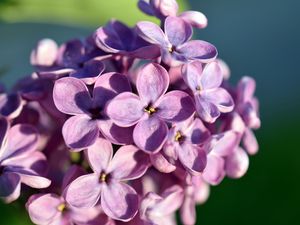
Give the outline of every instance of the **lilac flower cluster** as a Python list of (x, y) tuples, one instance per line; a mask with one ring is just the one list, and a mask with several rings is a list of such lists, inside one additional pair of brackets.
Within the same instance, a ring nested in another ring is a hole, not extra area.
[[(146, 21), (138, 22), (135, 27), (129, 27), (119, 21), (112, 20), (85, 39), (73, 39), (59, 46), (52, 39), (41, 40), (31, 54), (31, 64), (35, 67), (35, 72), (19, 81), (10, 92), (0, 91), (0, 197), (8, 203), (18, 199), (22, 190), (23, 196), (28, 198), (26, 208), (33, 223), (43, 225), (63, 224), (140, 225), (176, 225), (175, 215), (178, 210), (183, 225), (192, 225), (196, 223), (195, 205), (204, 203), (209, 198), (209, 185), (218, 185), (225, 177), (240, 178), (247, 172), (250, 156), (258, 152), (258, 144), (252, 130), (259, 129), (258, 100), (254, 97), (255, 81), (249, 77), (243, 77), (235, 88), (228, 83), (230, 72), (226, 64), (217, 57), (217, 50), (212, 44), (201, 40), (191, 40), (194, 28), (206, 28), (207, 20), (203, 13), (192, 11), (178, 13), (178, 6), (175, 0), (140, 0), (137, 5), (144, 13), (158, 18), (161, 22), (160, 26)], [(30, 197), (21, 184), (40, 190)]]

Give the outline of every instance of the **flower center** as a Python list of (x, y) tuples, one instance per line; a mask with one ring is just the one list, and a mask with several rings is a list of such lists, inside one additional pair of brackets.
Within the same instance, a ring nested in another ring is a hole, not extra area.
[(151, 106), (146, 106), (148, 107), (144, 108), (144, 111), (148, 113), (150, 115), (154, 114), (157, 110), (153, 107)]
[(200, 85), (199, 84), (196, 88), (197, 91), (201, 91), (202, 89)]
[(60, 203), (62, 204), (58, 205), (57, 210), (60, 212), (62, 212), (66, 210), (66, 204), (64, 203)]
[(92, 108), (88, 110), (91, 116), (91, 117), (93, 120), (97, 119), (101, 119), (102, 117), (101, 113), (101, 109), (99, 108)]
[(102, 183), (107, 181), (108, 177), (109, 176), (105, 173), (101, 173), (99, 179), (100, 183), (101, 181)]
[(168, 50), (169, 52), (170, 53), (174, 53), (172, 52), (176, 51), (176, 46), (169, 46)]
[(175, 135), (175, 138), (174, 138), (176, 142), (182, 142), (184, 139), (184, 137), (180, 131), (177, 131)]

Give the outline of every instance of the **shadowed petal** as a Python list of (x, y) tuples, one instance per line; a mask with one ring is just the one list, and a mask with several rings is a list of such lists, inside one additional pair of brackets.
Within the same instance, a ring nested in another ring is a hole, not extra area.
[(192, 27), (182, 19), (179, 17), (174, 16), (170, 16), (166, 18), (165, 23), (165, 33), (168, 38), (168, 39), (173, 46), (178, 46), (184, 43), (190, 39), (192, 35)]
[(201, 76), (201, 85), (204, 90), (209, 89), (217, 88), (221, 85), (223, 80), (223, 76), (222, 71), (220, 67), (217, 62), (213, 62), (206, 65)]
[[(0, 118), (0, 149), (2, 149), (2, 147), (4, 143), (3, 143), (6, 138), (9, 128), (9, 124), (7, 120), (5, 118), (1, 117)], [(0, 154), (1, 156), (1, 152)]]
[(159, 45), (165, 47), (166, 47), (170, 44), (169, 43), (164, 33), (159, 26), (151, 22), (145, 21), (141, 21), (143, 22), (138, 22), (137, 25), (136, 25), (139, 36), (141, 37), (145, 40), (150, 43)]
[(1, 150), (0, 155), (0, 159), (3, 160), (10, 157), (15, 157), (17, 156), (25, 153), (29, 153), (35, 151), (38, 143), (38, 135), (37, 131), (34, 127), (30, 125), (19, 124), (14, 126), (8, 131), (7, 136), (7, 142), (5, 147)]
[(131, 126), (135, 124), (140, 120), (144, 113), (144, 106), (138, 96), (132, 93), (128, 92), (124, 92), (115, 97), (107, 106), (106, 111), (107, 114), (114, 123), (122, 127), (127, 127)]
[(87, 153), (89, 164), (93, 170), (95, 172), (99, 174), (103, 171), (105, 171), (108, 169), (110, 162), (112, 158), (113, 152), (112, 144), (107, 140), (103, 138), (99, 137), (101, 138), (97, 138), (96, 142), (91, 146), (88, 148)]
[(80, 176), (84, 175), (85, 173), (84, 169), (80, 166), (76, 165), (72, 165), (66, 172), (63, 178), (62, 186), (61, 190), (63, 190), (74, 180)]
[(212, 185), (217, 185), (222, 181), (225, 176), (225, 162), (223, 158), (213, 154), (209, 154), (207, 158), (207, 164), (205, 169), (202, 174), (204, 180), (208, 183)]
[(122, 145), (127, 144), (132, 144), (133, 142), (133, 138), (132, 136), (134, 127), (122, 127), (118, 126), (115, 124), (110, 120), (106, 120), (98, 123), (98, 125), (102, 134), (111, 142), (114, 144)]
[(237, 89), (239, 98), (239, 101), (244, 102), (251, 101), (253, 97), (256, 87), (256, 83), (254, 79), (250, 77), (246, 76), (239, 81)]
[(167, 137), (168, 128), (165, 122), (162, 121), (154, 117), (144, 120), (140, 121), (135, 127), (133, 133), (133, 138), (136, 145), (141, 149), (147, 152), (148, 153), (155, 153), (159, 151), (164, 143)]
[(212, 152), (214, 154), (218, 156), (224, 157), (230, 155), (235, 149), (235, 148), (239, 141), (239, 137), (236, 132), (232, 131), (228, 130), (230, 131), (226, 131), (226, 132), (213, 135), (209, 143), (207, 144), (210, 146), (207, 146), (208, 152)]
[(217, 49), (211, 44), (207, 42), (199, 40), (192, 40), (194, 41), (190, 41), (180, 46), (177, 50), (186, 57), (190, 59), (197, 59), (202, 62), (205, 63), (207, 63), (213, 61), (217, 56)]
[(73, 77), (80, 79), (86, 84), (91, 86), (102, 73), (103, 72), (105, 67), (103, 63), (101, 61), (95, 60), (90, 60), (83, 65), (85, 66), (81, 69), (79, 69), (71, 73), (70, 76)]
[(128, 146), (123, 146), (117, 150), (116, 154), (115, 154), (109, 167), (109, 171), (114, 179), (121, 180), (131, 180), (136, 179), (140, 177), (146, 172), (148, 168), (150, 163), (148, 155), (141, 151), (136, 147), (132, 145), (126, 145)]
[(65, 122), (62, 129), (62, 133), (65, 141), (68, 146), (74, 149), (81, 149), (89, 146), (93, 144), (98, 136), (99, 134), (99, 129), (97, 125), (97, 121), (91, 120), (88, 116), (84, 115), (78, 115), (70, 118)]
[(137, 80), (136, 84), (139, 95), (142, 101), (146, 104), (152, 103), (153, 104), (165, 93), (169, 85), (169, 75), (167, 71), (161, 66), (157, 64), (153, 63), (150, 63), (143, 67), (137, 76)]
[(159, 153), (154, 154), (150, 155), (151, 162), (154, 167), (159, 171), (163, 173), (170, 173), (176, 170), (176, 166), (175, 166), (169, 162), (163, 154), (159, 152)]
[(14, 119), (14, 118), (18, 117), (22, 110), (22, 106), (21, 97), (17, 94), (0, 94), (0, 115), (4, 116), (10, 119)]
[(198, 94), (196, 96), (195, 94), (196, 110), (197, 112), (201, 119), (202, 119), (206, 122), (210, 123), (214, 123), (219, 116), (220, 116), (220, 112), (217, 107), (213, 104), (207, 101)]
[(208, 22), (206, 17), (203, 13), (196, 11), (186, 11), (182, 13), (178, 16), (181, 18), (191, 25), (191, 26), (202, 29), (206, 27)]
[(108, 184), (103, 186), (101, 197), (101, 205), (103, 210), (107, 215), (113, 219), (122, 221), (126, 222), (132, 219), (136, 215), (138, 208), (138, 196), (134, 189), (128, 185), (120, 182), (113, 181)]
[(56, 217), (61, 213), (58, 209), (59, 205), (63, 203), (61, 197), (54, 194), (42, 194), (38, 195), (32, 195), (26, 204), (26, 207), (28, 211), (30, 218), (34, 224), (51, 224), (55, 218)]
[(201, 94), (202, 98), (209, 102), (213, 104), (217, 107), (220, 112), (225, 113), (230, 112), (233, 110), (234, 106), (234, 102), (232, 98), (228, 92), (225, 89), (221, 88), (216, 88), (218, 89), (213, 89), (201, 92)]
[(206, 153), (203, 149), (198, 146), (190, 144), (184, 144), (179, 148), (177, 150), (178, 156), (180, 161), (187, 170), (193, 174), (196, 174), (202, 172), (206, 166)]
[(83, 81), (80, 80), (76, 78), (70, 77), (65, 77), (67, 78), (62, 78), (56, 81), (54, 86), (53, 95), (54, 102), (59, 111), (64, 112), (62, 113), (73, 115), (82, 114), (86, 113), (91, 106), (91, 98), (87, 88)]
[(200, 87), (201, 89), (201, 84), (200, 80), (203, 69), (202, 68), (202, 63), (199, 62), (199, 61), (195, 61), (191, 63), (184, 64), (182, 68), (182, 76), (185, 82), (193, 92), (198, 91), (196, 90)]
[(20, 195), (21, 184), (20, 180), (21, 180), (19, 175), (14, 173), (7, 172), (4, 172), (0, 177), (0, 198), (4, 200), (7, 203), (9, 203), (17, 199)]
[(107, 102), (113, 98), (118, 94), (122, 93), (123, 92), (129, 92), (131, 91), (131, 87), (128, 78), (124, 75), (117, 73), (113, 72), (111, 73), (107, 73), (103, 74), (99, 77), (98, 77), (94, 86), (93, 95), (93, 102), (94, 106), (102, 107), (103, 108)]
[(192, 98), (186, 93), (182, 91), (171, 91), (164, 95), (161, 100), (158, 104), (158, 110), (157, 115), (162, 119), (169, 122), (178, 122), (183, 121), (189, 118), (195, 111), (195, 109)]
[(67, 188), (65, 192), (66, 201), (72, 206), (74, 207), (81, 208), (90, 208), (96, 205), (100, 197), (101, 189), (101, 185), (99, 182), (99, 175), (97, 174), (88, 174), (79, 177), (70, 184)]
[(190, 139), (191, 143), (196, 144), (201, 144), (205, 142), (210, 136), (210, 132), (204, 125), (202, 121), (198, 118), (196, 118), (190, 125), (188, 128), (189, 129), (184, 130), (185, 135)]
[(247, 154), (243, 149), (238, 147), (230, 156), (226, 157), (226, 165), (225, 163), (226, 172), (227, 176), (231, 178), (235, 178), (236, 179), (241, 177), (247, 172), (249, 165), (249, 159)]

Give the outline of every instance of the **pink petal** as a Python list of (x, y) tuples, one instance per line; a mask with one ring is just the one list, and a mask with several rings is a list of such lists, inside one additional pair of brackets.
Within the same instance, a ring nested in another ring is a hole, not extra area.
[(132, 145), (127, 145), (119, 148), (115, 154), (113, 158), (109, 168), (109, 172), (111, 172), (111, 175), (114, 179), (119, 180), (131, 180), (136, 179), (144, 175), (147, 170), (150, 164), (149, 157), (149, 156), (140, 150), (136, 147)]
[(167, 71), (161, 66), (157, 64), (151, 63), (152, 64), (148, 64), (142, 68), (139, 72), (137, 76), (137, 80), (136, 84), (139, 95), (144, 104), (150, 104), (150, 103), (154, 104), (159, 98), (161, 96), (165, 93), (169, 85), (169, 75)]
[(106, 215), (113, 219), (122, 221), (126, 222), (130, 220), (137, 214), (138, 206), (138, 196), (134, 189), (128, 185), (120, 182), (113, 181), (106, 185), (103, 185), (103, 189), (101, 195), (101, 204), (102, 208)]
[(107, 102), (113, 98), (118, 94), (124, 92), (129, 92), (131, 91), (131, 87), (128, 78), (124, 75), (118, 73), (112, 72), (111, 73), (107, 73), (103, 74), (99, 77), (98, 77), (94, 86), (93, 94), (93, 98), (94, 106), (102, 107), (103, 108)]
[(154, 9), (164, 16), (166, 17), (169, 16), (176, 16), (179, 7), (176, 0), (151, 0), (150, 3)]
[(209, 102), (213, 104), (217, 107), (219, 111), (223, 113), (227, 113), (232, 111), (234, 107), (234, 102), (232, 98), (228, 92), (225, 89), (221, 88), (216, 88), (218, 89), (213, 89), (201, 92), (201, 94), (202, 98)]
[[(182, 219), (183, 224), (190, 225), (196, 224), (196, 205), (194, 197), (191, 192), (193, 192), (192, 187), (188, 187), (187, 189), (186, 187), (186, 196), (183, 203), (181, 208), (180, 211), (181, 221)], [(192, 190), (189, 190), (190, 189)]]
[(19, 155), (32, 152), (36, 150), (38, 142), (38, 135), (37, 131), (34, 127), (30, 125), (19, 124), (14, 126), (8, 131), (7, 136), (7, 142), (4, 148), (2, 148), (0, 157), (3, 160), (10, 157), (15, 157)]
[(20, 176), (17, 174), (8, 172), (4, 172), (0, 177), (0, 198), (4, 200), (6, 203), (10, 203), (13, 201), (14, 201), (19, 198), (20, 194), (21, 186)]
[(212, 185), (217, 185), (222, 181), (225, 176), (225, 162), (223, 158), (215, 155), (213, 154), (209, 154), (207, 158), (207, 164), (205, 170), (204, 170), (202, 175), (204, 180), (208, 183)]
[(196, 144), (201, 144), (205, 142), (210, 136), (210, 132), (204, 125), (202, 121), (198, 118), (196, 118), (190, 125), (188, 128), (183, 130), (184, 134), (190, 139), (191, 143)]
[(212, 136), (212, 137), (209, 143), (208, 144), (209, 146), (207, 147), (208, 151), (209, 152), (221, 157), (224, 157), (230, 155), (235, 149), (239, 141), (239, 137), (236, 132), (232, 131), (225, 131), (227, 132), (220, 133)]
[(243, 138), (243, 145), (245, 149), (248, 153), (248, 154), (253, 155), (257, 153), (259, 148), (257, 140), (252, 130), (248, 129), (246, 129)]
[(79, 177), (70, 184), (67, 188), (65, 192), (65, 196), (66, 200), (71, 206), (79, 208), (90, 208), (96, 205), (100, 197), (101, 189), (101, 185), (99, 182), (99, 175), (94, 173), (95, 174), (90, 174), (84, 175)]
[(168, 16), (165, 21), (165, 33), (168, 38), (168, 39), (173, 46), (178, 46), (184, 43), (190, 39), (192, 35), (193, 31), (192, 32), (192, 27), (182, 19), (180, 17), (172, 16)]
[(154, 44), (160, 45), (165, 47), (169, 45), (169, 43), (164, 33), (159, 26), (151, 22), (145, 21), (140, 21), (142, 22), (138, 22), (136, 26), (137, 27), (137, 31), (140, 37), (141, 37), (148, 42)]
[(157, 107), (158, 109), (157, 115), (163, 120), (170, 122), (178, 122), (183, 121), (189, 118), (195, 111), (195, 110), (192, 98), (186, 93), (182, 91), (172, 91), (165, 94), (159, 102)]
[(64, 112), (62, 113), (73, 115), (82, 114), (86, 113), (91, 106), (91, 98), (87, 88), (83, 81), (80, 80), (76, 78), (70, 77), (65, 77), (67, 78), (62, 78), (56, 81), (54, 86), (53, 93), (53, 97), (55, 105), (59, 111)]
[(212, 62), (206, 65), (201, 76), (201, 85), (204, 90), (216, 88), (220, 87), (220, 84), (221, 86), (223, 80), (223, 76), (221, 68), (216, 62)]
[(256, 87), (256, 83), (254, 79), (250, 77), (246, 76), (239, 81), (237, 89), (238, 93), (239, 101), (244, 102), (251, 101), (253, 97)]
[(167, 137), (168, 128), (165, 122), (162, 121), (154, 117), (148, 119), (140, 121), (135, 127), (133, 133), (133, 137), (134, 141), (138, 148), (148, 153), (155, 153), (159, 151), (162, 147)]
[(97, 125), (97, 121), (91, 120), (88, 116), (84, 115), (78, 115), (70, 118), (65, 122), (62, 129), (62, 133), (65, 141), (68, 146), (74, 149), (82, 149), (87, 147), (93, 144), (98, 136), (99, 136), (99, 129)]
[(220, 116), (220, 112), (217, 107), (213, 104), (207, 101), (199, 94), (197, 94), (196, 96), (195, 94), (196, 110), (200, 118), (206, 122), (210, 123), (214, 123), (219, 116)]
[(182, 13), (178, 16), (181, 18), (191, 25), (191, 26), (202, 29), (206, 27), (208, 22), (206, 17), (203, 13), (196, 11), (186, 11)]
[(107, 106), (106, 111), (107, 114), (114, 123), (119, 126), (124, 127), (128, 127), (133, 125), (137, 123), (141, 118), (144, 114), (144, 106), (138, 96), (132, 93), (128, 92), (124, 92), (115, 97)]
[(159, 171), (162, 173), (170, 173), (176, 170), (176, 166), (175, 166), (169, 162), (163, 154), (159, 152), (160, 153), (158, 153), (151, 155), (150, 156), (151, 162), (153, 166), (154, 167)]
[(235, 178), (236, 179), (241, 177), (247, 172), (249, 165), (249, 159), (247, 154), (243, 149), (238, 147), (230, 156), (226, 157), (226, 165), (225, 163), (226, 172), (227, 176), (231, 178)]
[(198, 146), (194, 145), (187, 143), (189, 144), (184, 144), (177, 149), (178, 156), (180, 161), (183, 165), (189, 172), (193, 174), (197, 174), (203, 171), (206, 166), (206, 153), (203, 149)]
[(32, 65), (37, 66), (49, 66), (53, 65), (57, 57), (58, 49), (56, 42), (51, 39), (42, 39), (42, 40), (38, 42), (37, 47), (31, 52), (30, 61)]
[(203, 69), (202, 68), (202, 63), (201, 63), (198, 61), (193, 61), (195, 62), (188, 63), (183, 65), (182, 70), (182, 75), (185, 82), (193, 92), (197, 91), (201, 84), (200, 80)]
[(87, 149), (87, 155), (89, 162), (89, 164), (93, 170), (95, 172), (99, 174), (103, 171), (107, 171), (107, 170), (112, 159), (113, 151), (112, 144), (107, 140), (103, 138), (99, 137), (94, 144)]
[(55, 218), (59, 216), (60, 212), (57, 207), (61, 204), (63, 203), (61, 197), (54, 194), (42, 194), (38, 195), (33, 195), (28, 201), (26, 205), (30, 218), (34, 224), (52, 224), (53, 221), (54, 223)]
[(178, 53), (179, 52), (189, 59), (196, 59), (202, 62), (202, 63), (206, 63), (211, 62), (215, 60), (218, 54), (217, 49), (211, 44), (207, 42), (199, 40), (194, 40), (187, 42), (179, 47), (178, 49)]

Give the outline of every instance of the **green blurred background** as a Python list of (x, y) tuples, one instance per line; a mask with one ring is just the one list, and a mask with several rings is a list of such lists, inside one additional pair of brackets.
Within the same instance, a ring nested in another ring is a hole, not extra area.
[[(197, 208), (199, 225), (252, 225), (256, 224), (273, 225), (293, 225), (300, 224), (300, 151), (299, 147), (300, 105), (300, 76), (299, 72), (300, 58), (300, 1), (296, 0), (195, 0), (185, 1), (181, 0), (181, 9), (190, 9), (202, 11), (208, 17), (209, 25), (207, 29), (196, 32), (197, 37), (209, 41), (217, 46), (220, 56), (229, 64), (232, 71), (232, 82), (236, 82), (242, 75), (251, 75), (258, 81), (257, 94), (261, 103), (262, 128), (257, 132), (260, 148), (259, 154), (251, 158), (250, 168), (246, 176), (239, 180), (232, 180), (226, 179), (221, 185), (212, 188), (210, 199), (206, 204)], [(52, 38), (60, 42), (76, 37), (83, 37), (113, 17), (122, 20), (131, 25), (141, 19), (149, 19), (137, 10), (136, 0), (32, 0), (0, 0), (0, 81), (10, 86), (16, 78), (28, 74), (32, 69), (29, 64), (29, 53), (39, 39), (46, 37)], [(24, 225), (31, 224), (21, 204), (4, 205), (0, 202), (0, 225)]]

